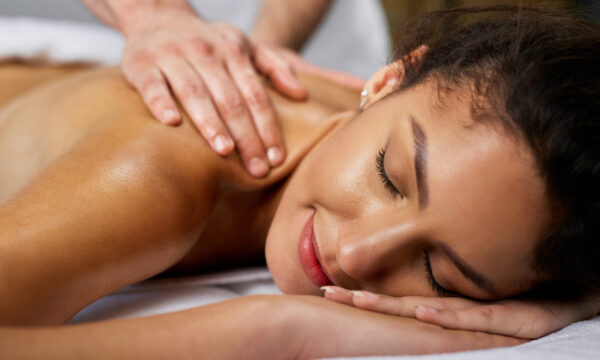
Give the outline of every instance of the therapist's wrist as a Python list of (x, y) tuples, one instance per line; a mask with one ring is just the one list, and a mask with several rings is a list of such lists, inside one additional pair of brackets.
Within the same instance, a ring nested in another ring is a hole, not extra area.
[(146, 29), (159, 27), (163, 22), (174, 21), (180, 16), (194, 16), (200, 19), (202, 18), (193, 8), (187, 0), (160, 0), (148, 1), (144, 0), (136, 1), (128, 1), (116, 0), (111, 8), (114, 13), (116, 27), (125, 37), (145, 31)]

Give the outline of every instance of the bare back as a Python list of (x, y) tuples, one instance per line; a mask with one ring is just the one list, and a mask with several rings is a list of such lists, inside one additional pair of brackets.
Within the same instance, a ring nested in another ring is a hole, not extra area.
[(346, 106), (353, 107), (358, 96), (352, 92), (315, 79), (306, 78), (307, 87), (315, 89), (307, 103), (293, 103), (272, 92), (271, 97), (279, 116), (288, 153), (285, 163), (260, 180), (247, 174), (237, 156), (220, 157), (211, 150), (186, 117), (181, 126), (169, 127), (153, 120), (137, 93), (128, 86), (117, 68), (59, 69), (8, 65), (0, 68), (0, 84), (19, 90), (17, 94), (0, 94), (0, 237), (0, 292), (14, 294), (0, 299), (0, 319), (7, 323), (59, 323), (65, 321), (90, 302), (119, 288), (171, 269), (179, 271), (197, 271), (205, 268), (235, 263), (239, 265), (262, 256), (266, 232), (286, 178), (308, 151), (346, 116), (335, 115)]

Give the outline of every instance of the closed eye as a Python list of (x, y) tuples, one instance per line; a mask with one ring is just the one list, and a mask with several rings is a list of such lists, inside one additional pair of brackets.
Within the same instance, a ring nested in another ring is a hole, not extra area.
[(441, 297), (456, 297), (460, 296), (458, 293), (450, 291), (446, 289), (438, 283), (434, 276), (428, 252), (426, 250), (423, 254), (423, 259), (425, 270), (426, 277), (431, 288)]
[(386, 172), (384, 163), (386, 151), (383, 147), (378, 153), (376, 157), (376, 165), (377, 171), (383, 183), (385, 188), (394, 196), (403, 196), (401, 192), (397, 189), (391, 181)]

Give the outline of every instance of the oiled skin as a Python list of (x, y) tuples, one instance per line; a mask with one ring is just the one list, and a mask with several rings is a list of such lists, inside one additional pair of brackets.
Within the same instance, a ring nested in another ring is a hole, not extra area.
[(352, 113), (335, 114), (355, 106), (358, 97), (354, 92), (314, 78), (302, 78), (311, 91), (309, 102), (293, 103), (272, 92), (271, 97), (279, 115), (288, 152), (286, 162), (262, 179), (254, 179), (247, 174), (236, 157), (221, 158), (212, 151), (186, 118), (182, 127), (167, 127), (153, 120), (137, 93), (127, 86), (117, 68), (60, 68), (7, 64), (0, 66), (0, 82), (4, 90), (0, 92), (0, 294), (0, 324), (61, 324), (92, 301), (121, 287), (166, 271), (196, 271), (209, 267), (244, 263), (262, 257), (266, 232), (287, 177), (305, 153), (338, 124), (352, 117)]

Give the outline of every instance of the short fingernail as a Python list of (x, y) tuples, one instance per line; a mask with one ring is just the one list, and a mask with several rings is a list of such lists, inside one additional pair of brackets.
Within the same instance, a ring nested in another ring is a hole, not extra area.
[(336, 292), (335, 289), (329, 286), (322, 286), (320, 289), (325, 292), (327, 293), (331, 293), (332, 294)]
[(269, 168), (267, 164), (262, 159), (258, 157), (255, 157), (250, 160), (248, 165), (249, 169), (250, 172), (255, 176), (262, 176), (266, 174), (269, 170)]
[(379, 295), (366, 291), (352, 291), (352, 293), (355, 297), (364, 298), (370, 300), (375, 300), (379, 299)]
[(431, 307), (419, 305), (420, 306), (417, 306), (415, 311), (418, 312), (430, 314), (437, 314), (438, 312), (438, 310)]
[(280, 150), (276, 147), (270, 147), (267, 152), (267, 156), (269, 160), (271, 166), (276, 166), (280, 164), (283, 159), (283, 154), (281, 150)]
[(170, 124), (174, 122), (178, 119), (177, 113), (172, 109), (168, 109), (163, 112), (163, 114), (162, 119), (163, 123)]
[(223, 135), (217, 135), (214, 139), (214, 146), (216, 151), (220, 153), (221, 153), (229, 149), (231, 145), (231, 141), (226, 137)]

